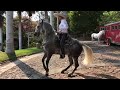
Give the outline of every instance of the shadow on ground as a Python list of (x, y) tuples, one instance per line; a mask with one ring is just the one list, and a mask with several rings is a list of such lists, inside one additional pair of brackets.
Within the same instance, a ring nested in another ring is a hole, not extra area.
[(95, 76), (90, 76), (79, 73), (74, 73), (77, 75), (84, 78), (85, 79), (101, 79), (103, 78), (93, 77)]
[(120, 79), (113, 76), (104, 74), (95, 74), (98, 76), (105, 77), (103, 78), (110, 79)]
[(90, 76), (79, 73), (76, 73), (77, 75), (82, 77), (86, 79), (120, 79), (115, 77), (114, 76), (103, 74), (96, 74), (96, 76)]
[(33, 68), (23, 62), (19, 60), (17, 60), (21, 63), (17, 65), (26, 75), (29, 79), (53, 79), (49, 77), (47, 77), (41, 73), (37, 71)]

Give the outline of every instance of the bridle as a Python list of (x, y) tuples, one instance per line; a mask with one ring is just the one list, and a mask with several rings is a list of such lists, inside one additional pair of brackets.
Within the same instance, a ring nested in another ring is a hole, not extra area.
[[(40, 21), (41, 23), (41, 28), (43, 32), (43, 18), (42, 20), (41, 18), (42, 22), (40, 20), (39, 21), (38, 23), (40, 24)], [(40, 33), (40, 28), (38, 31), (39, 35)]]

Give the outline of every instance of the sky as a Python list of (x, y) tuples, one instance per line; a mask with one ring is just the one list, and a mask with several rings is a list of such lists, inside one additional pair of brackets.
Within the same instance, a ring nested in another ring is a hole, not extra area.
[[(31, 20), (34, 21), (38, 21), (39, 20), (39, 16), (38, 12), (35, 12), (35, 14), (32, 14)], [(13, 17), (14, 19), (17, 15), (17, 11), (13, 11)], [(22, 12), (22, 16), (28, 16), (27, 12), (23, 11), (25, 12)], [(41, 19), (44, 18), (42, 15), (40, 15)], [(5, 13), (3, 16), (6, 17)], [(50, 15), (49, 11), (48, 14), (49, 15)], [(40, 10), (39, 12), (41, 12)]]
[[(37, 13), (31, 15), (33, 16), (31, 17), (32, 21), (38, 21), (39, 20), (39, 16), (38, 18), (39, 14)], [(17, 15), (17, 11), (14, 11), (13, 13), (13, 17), (16, 17)], [(22, 12), (22, 16), (28, 16), (26, 12), (24, 12), (26, 11)], [(42, 15), (41, 18), (43, 18)], [(48, 14), (49, 16), (49, 13)]]

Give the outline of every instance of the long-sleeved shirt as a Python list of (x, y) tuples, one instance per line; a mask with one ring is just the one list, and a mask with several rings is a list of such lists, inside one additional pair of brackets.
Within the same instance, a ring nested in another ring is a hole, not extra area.
[(68, 33), (68, 24), (66, 20), (67, 19), (62, 19), (59, 25), (59, 32), (64, 33)]

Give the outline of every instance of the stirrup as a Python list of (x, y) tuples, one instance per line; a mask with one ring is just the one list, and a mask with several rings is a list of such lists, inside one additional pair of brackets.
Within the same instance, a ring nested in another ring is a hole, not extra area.
[(61, 59), (65, 58), (65, 56), (66, 55), (62, 54), (60, 56)]

